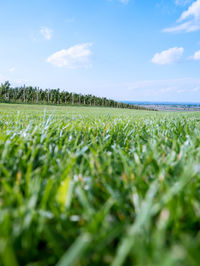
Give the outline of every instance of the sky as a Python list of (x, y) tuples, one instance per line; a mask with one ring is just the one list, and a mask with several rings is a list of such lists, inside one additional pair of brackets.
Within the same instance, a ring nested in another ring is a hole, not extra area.
[(143, 101), (196, 102), (200, 102), (200, 0), (55, 0), (0, 0), (0, 83), (9, 80), (13, 86), (27, 85), (38, 86), (42, 88), (58, 88), (72, 92), (102, 96), (116, 100)]

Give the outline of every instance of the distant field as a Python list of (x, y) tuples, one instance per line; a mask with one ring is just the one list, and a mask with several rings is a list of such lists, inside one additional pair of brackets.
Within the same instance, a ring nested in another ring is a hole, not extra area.
[(180, 104), (145, 104), (143, 105), (139, 105), (137, 106), (153, 109), (155, 109), (159, 111), (163, 111), (178, 112), (195, 112), (200, 111), (200, 105), (196, 105)]
[(57, 265), (62, 266), (81, 265), (160, 265), (164, 266), (183, 265), (199, 265), (200, 235), (200, 112), (181, 113), (153, 112), (124, 109), (85, 107), (56, 107), (58, 106), (0, 104), (0, 265)]
[(195, 112), (200, 111), (200, 104), (189, 104), (171, 103), (164, 104), (159, 103), (137, 104), (135, 103), (136, 106), (138, 106), (150, 109), (154, 109), (160, 111), (180, 112)]

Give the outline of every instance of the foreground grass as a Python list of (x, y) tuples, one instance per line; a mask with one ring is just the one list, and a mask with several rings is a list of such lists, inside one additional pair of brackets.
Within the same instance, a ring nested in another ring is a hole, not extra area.
[(0, 105), (0, 265), (12, 266), (19, 265), (113, 265), (199, 265), (200, 232), (200, 113), (174, 114), (100, 108), (56, 107), (9, 105)]

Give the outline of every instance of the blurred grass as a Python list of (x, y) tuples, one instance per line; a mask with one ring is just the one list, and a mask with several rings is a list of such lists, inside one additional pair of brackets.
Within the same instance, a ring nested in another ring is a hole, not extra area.
[(0, 104), (0, 265), (88, 265), (187, 265), (199, 265), (200, 227), (200, 113), (173, 113), (151, 112), (120, 109), (85, 107), (60, 107)]

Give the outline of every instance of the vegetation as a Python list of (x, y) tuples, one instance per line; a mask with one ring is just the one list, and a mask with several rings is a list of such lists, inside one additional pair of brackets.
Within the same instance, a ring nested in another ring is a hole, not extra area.
[(21, 265), (110, 265), (114, 266), (125, 265), (186, 265), (199, 265), (200, 237), (199, 233), (200, 227), (200, 117), (200, 113), (166, 113), (119, 109), (50, 106), (16, 105), (0, 104), (0, 111), (0, 265), (12, 266)]
[[(110, 99), (98, 97), (90, 94), (86, 95), (79, 94), (66, 91), (62, 91), (59, 89), (46, 89), (44, 90), (37, 87), (27, 86), (16, 87), (12, 88), (8, 80), (7, 82), (1, 84), (0, 89), (0, 102), (5, 103), (20, 103), (43, 104), (66, 105), (81, 105), (109, 107), (120, 108), (138, 109), (143, 110), (149, 110), (147, 108), (139, 106), (133, 106), (135, 105), (115, 101)], [(150, 111), (154, 109), (149, 109)]]

